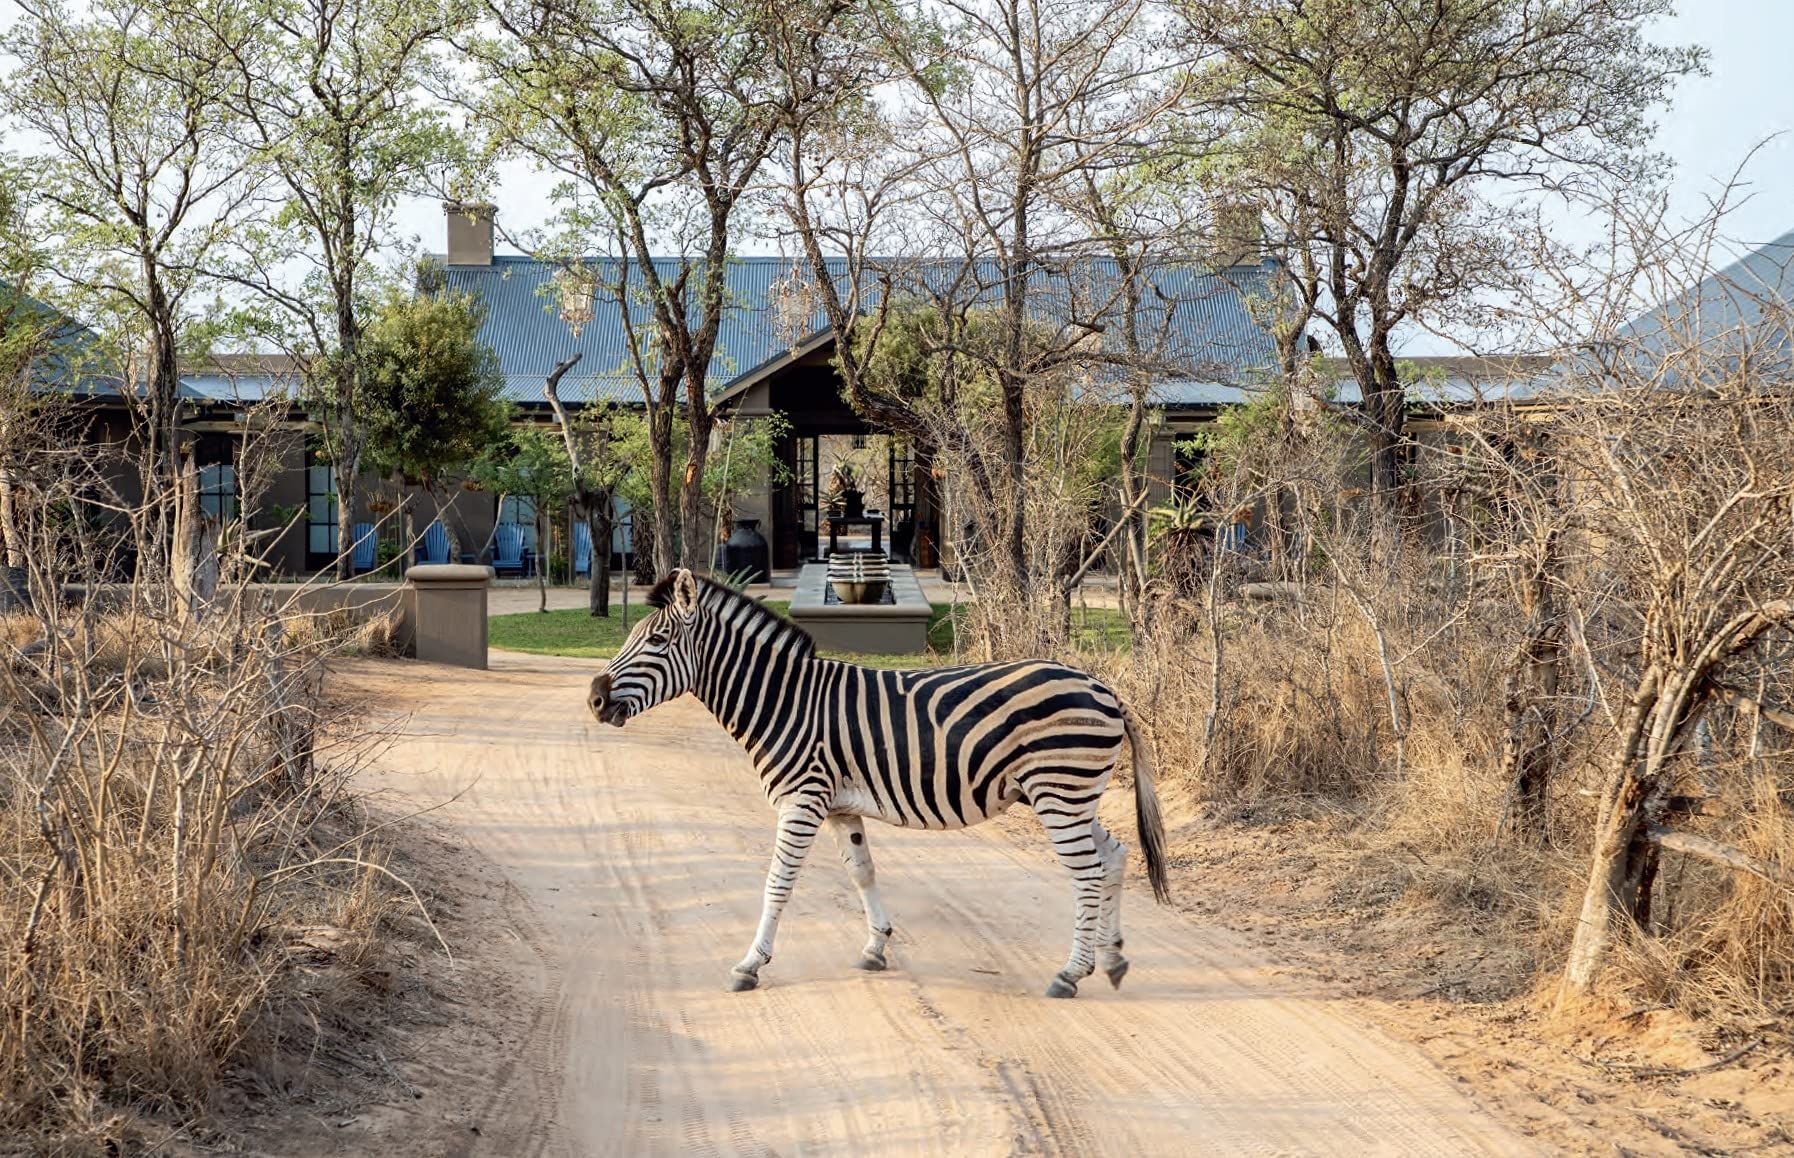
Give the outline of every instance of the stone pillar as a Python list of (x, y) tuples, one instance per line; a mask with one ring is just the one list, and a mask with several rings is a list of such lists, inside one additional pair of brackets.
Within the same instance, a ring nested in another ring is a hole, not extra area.
[(455, 564), (425, 564), (412, 567), (406, 573), (414, 615), (413, 634), (416, 658), (424, 661), (480, 669), (488, 668), (488, 590), (494, 572), (487, 566)]

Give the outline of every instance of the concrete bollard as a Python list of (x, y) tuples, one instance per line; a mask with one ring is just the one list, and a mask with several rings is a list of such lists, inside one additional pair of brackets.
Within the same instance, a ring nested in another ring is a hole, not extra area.
[(406, 573), (414, 616), (413, 633), (416, 659), (483, 670), (488, 666), (488, 589), (494, 573), (488, 566), (453, 564), (425, 564), (412, 567)]

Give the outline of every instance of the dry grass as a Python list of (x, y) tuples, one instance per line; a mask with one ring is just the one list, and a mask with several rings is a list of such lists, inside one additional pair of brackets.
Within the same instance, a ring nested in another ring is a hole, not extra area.
[[(167, 1136), (171, 1129), (202, 1130), (223, 1082), (316, 1043), (319, 1008), (338, 1004), (379, 951), (375, 933), (395, 897), (344, 789), (354, 743), (319, 756), (323, 660), (347, 641), (316, 627), (302, 640), (246, 606), (221, 606), (198, 626), (149, 604), (84, 620), (74, 611), (50, 652), (0, 662), (0, 934), (0, 1132), (61, 1153), (108, 1153)], [(10, 617), (0, 643), (45, 637), (44, 626)]]
[[(1331, 833), (1316, 866), (1338, 906), (1452, 930), (1464, 961), (1477, 960), (1478, 992), (1501, 997), (1542, 990), (1554, 979), (1568, 947), (1588, 870), (1589, 844), (1610, 730), (1580, 684), (1564, 688), (1566, 730), (1549, 799), (1548, 840), (1523, 839), (1512, 822), (1513, 786), (1499, 765), (1507, 719), (1500, 689), (1514, 650), (1513, 618), (1499, 600), (1429, 600), (1395, 585), (1378, 595), (1375, 610), (1394, 656), (1403, 729), (1400, 757), (1372, 627), (1354, 605), (1316, 584), (1301, 604), (1232, 600), (1223, 605), (1222, 691), (1212, 741), (1205, 741), (1212, 649), (1200, 614), (1188, 607), (1162, 610), (1149, 637), (1127, 653), (1067, 653), (1066, 657), (1102, 675), (1149, 723), (1164, 782), (1184, 785), (1217, 823), (1295, 823), (1306, 832)], [(1714, 1023), (1753, 1025), (1794, 1012), (1794, 893), (1769, 882), (1666, 852), (1656, 888), (1656, 922), (1615, 963), (1615, 988), (1629, 1000), (1667, 1005)], [(1715, 797), (1747, 803), (1723, 819), (1701, 822), (1708, 834), (1768, 864), (1794, 867), (1794, 810), (1786, 754), (1774, 751), (1710, 789)]]

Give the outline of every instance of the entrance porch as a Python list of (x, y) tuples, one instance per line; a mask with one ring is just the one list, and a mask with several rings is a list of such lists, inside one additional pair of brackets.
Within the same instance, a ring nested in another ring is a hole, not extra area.
[(743, 378), (719, 400), (719, 407), (741, 418), (782, 415), (790, 426), (776, 446), (783, 478), (771, 479), (761, 493), (739, 495), (734, 504), (737, 517), (759, 518), (769, 542), (773, 568), (788, 571), (825, 558), (829, 551), (831, 503), (840, 488), (835, 484), (851, 478), (861, 497), (861, 512), (836, 507), (836, 539), (841, 549), (870, 547), (874, 526), (890, 558), (921, 570), (939, 565), (936, 489), (925, 455), (918, 454), (908, 439), (869, 424), (847, 405), (831, 362), (832, 342), (797, 352)]

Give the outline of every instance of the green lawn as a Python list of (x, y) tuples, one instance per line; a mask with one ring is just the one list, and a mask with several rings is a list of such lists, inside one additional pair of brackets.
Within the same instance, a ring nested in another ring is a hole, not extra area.
[[(492, 616), (489, 621), (490, 646), (507, 650), (586, 658), (610, 658), (620, 646), (627, 632), (620, 604), (614, 604), (610, 618), (596, 618), (582, 608)], [(896, 668), (927, 666), (940, 663), (951, 654), (954, 635), (950, 604), (934, 603), (929, 628), (930, 653), (922, 655), (897, 655), (827, 652), (823, 655), (869, 666)], [(1130, 645), (1125, 618), (1117, 610), (1096, 608), (1072, 611), (1073, 639), (1080, 648), (1094, 650), (1126, 650)], [(627, 626), (632, 626), (651, 611), (643, 605), (632, 602)], [(785, 615), (789, 601), (768, 599), (765, 606)]]
[[(610, 658), (622, 643), (627, 631), (620, 604), (613, 604), (613, 614), (608, 618), (592, 617), (585, 609), (573, 609), (517, 613), (490, 617), (488, 638), (492, 647), (517, 651), (587, 658)], [(951, 652), (953, 633), (949, 604), (936, 603), (933, 607), (929, 628), (930, 653), (922, 655), (875, 655), (824, 651), (827, 656), (867, 665), (893, 668), (926, 666), (938, 663)], [(640, 604), (631, 604), (627, 626), (633, 626), (651, 610)], [(767, 607), (783, 615), (789, 607), (789, 600), (764, 600)]]

